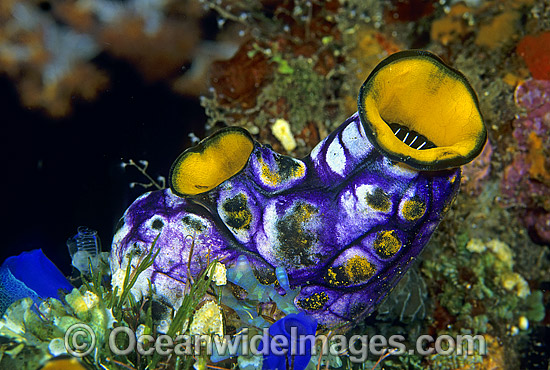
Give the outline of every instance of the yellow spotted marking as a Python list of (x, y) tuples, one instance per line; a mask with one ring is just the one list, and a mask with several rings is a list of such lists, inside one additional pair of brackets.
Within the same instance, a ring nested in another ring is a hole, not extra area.
[(348, 259), (344, 267), (346, 274), (352, 282), (361, 282), (367, 280), (375, 274), (376, 270), (376, 266), (369, 262), (365, 257), (359, 256), (355, 256), (349, 259)]
[(325, 303), (330, 299), (324, 291), (319, 293), (315, 293), (308, 297), (300, 300), (296, 303), (302, 308), (306, 310), (315, 311), (323, 308)]
[(329, 267), (328, 272), (328, 278), (332, 280), (335, 280), (336, 278), (336, 274), (331, 267), (330, 269)]
[(374, 242), (374, 246), (375, 250), (379, 257), (384, 258), (388, 258), (392, 257), (401, 249), (402, 245), (396, 234), (395, 230), (388, 230), (386, 231), (379, 232)]
[(240, 193), (234, 197), (229, 199), (224, 203), (222, 207), (226, 217), (226, 223), (231, 227), (236, 229), (240, 229), (249, 228), (250, 224), (252, 220), (252, 214), (248, 208), (247, 199), (244, 194)]
[(387, 212), (391, 207), (391, 203), (389, 195), (379, 188), (376, 188), (373, 193), (367, 193), (366, 198), (367, 204), (375, 210), (383, 212)]
[(261, 172), (260, 177), (264, 183), (273, 187), (277, 186), (286, 181), (303, 177), (305, 173), (305, 165), (302, 163), (288, 157), (281, 156), (279, 157), (275, 157), (275, 160), (278, 164), (276, 170), (272, 170), (265, 162), (262, 158), (258, 158), (258, 161), (261, 167)]
[(298, 167), (295, 168), (295, 170), (293, 170), (292, 175), (293, 178), (302, 178), (305, 174), (305, 165), (302, 163), (300, 163)]
[(293, 215), (294, 219), (296, 222), (305, 223), (311, 219), (313, 215), (317, 214), (317, 210), (313, 205), (305, 203), (299, 203), (296, 207), (294, 212)]
[(259, 159), (258, 162), (260, 163), (261, 167), (261, 178), (263, 182), (269, 185), (274, 187), (280, 184), (281, 182), (281, 177), (279, 173), (271, 170), (271, 168), (262, 160), (264, 159)]
[(255, 276), (261, 284), (266, 285), (275, 284), (275, 286), (279, 286), (279, 283), (277, 279), (274, 271), (269, 269), (258, 269), (254, 268), (253, 272)]
[[(348, 280), (344, 278), (343, 274), (339, 271), (338, 271), (339, 273), (335, 272), (331, 266), (327, 271), (327, 275), (325, 276), (325, 280), (331, 285), (336, 287), (341, 286), (345, 286), (349, 284)], [(341, 271), (341, 266), (337, 269)]]
[(426, 210), (426, 203), (421, 200), (417, 198), (413, 198), (405, 201), (402, 208), (402, 215), (405, 220), (410, 221), (415, 221), (421, 218), (424, 214)]

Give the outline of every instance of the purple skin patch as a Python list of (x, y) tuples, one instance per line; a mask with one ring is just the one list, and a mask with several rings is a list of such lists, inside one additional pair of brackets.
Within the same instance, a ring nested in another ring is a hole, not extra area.
[(154, 263), (140, 278), (132, 292), (146, 294), (148, 289), (147, 278), (151, 279), (158, 296), (174, 305), (183, 295), (189, 271), (195, 277), (212, 258), (222, 259), (227, 266), (234, 264), (239, 255), (245, 254), (262, 281), (274, 281), (274, 267), (282, 266), (287, 271), (291, 287), (302, 287), (294, 305), (316, 319), (319, 324), (329, 327), (360, 319), (371, 313), (380, 302), (392, 289), (427, 243), (458, 191), (460, 180), (460, 168), (437, 171), (418, 171), (384, 157), (369, 141), (356, 112), (335, 131), (315, 147), (310, 155), (301, 160), (279, 154), (268, 147), (256, 142), (246, 165), (239, 173), (207, 192), (183, 198), (177, 196), (169, 189), (144, 194), (131, 205), (122, 218), (112, 244), (111, 265), (114, 285), (121, 285), (121, 271), (125, 271), (130, 253), (134, 252), (132, 264), (135, 268), (141, 256), (148, 252), (155, 238), (160, 234), (154, 249), (162, 249)]

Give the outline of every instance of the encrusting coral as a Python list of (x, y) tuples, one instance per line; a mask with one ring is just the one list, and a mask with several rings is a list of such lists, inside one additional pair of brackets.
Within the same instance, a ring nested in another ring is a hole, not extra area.
[(505, 168), (501, 186), (505, 205), (517, 209), (522, 216), (522, 220), (535, 241), (544, 244), (550, 244), (550, 165), (548, 149), (550, 145), (548, 134), (550, 127), (550, 82), (542, 80), (528, 80), (518, 86), (515, 93), (515, 102), (522, 111), (513, 124), (514, 128), (513, 135), (515, 141), (516, 153), (511, 163)]

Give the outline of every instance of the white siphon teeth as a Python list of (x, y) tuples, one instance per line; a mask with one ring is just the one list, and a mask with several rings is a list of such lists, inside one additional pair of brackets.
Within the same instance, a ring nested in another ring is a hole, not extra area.
[(405, 126), (395, 123), (391, 123), (387, 125), (392, 129), (392, 131), (399, 140), (406, 144), (410, 147), (414, 149), (421, 150), (437, 147), (425, 137), (414, 130), (410, 130)]

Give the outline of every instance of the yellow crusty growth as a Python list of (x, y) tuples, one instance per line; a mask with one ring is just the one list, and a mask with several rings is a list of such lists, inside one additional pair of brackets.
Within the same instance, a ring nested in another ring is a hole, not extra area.
[(329, 298), (325, 292), (321, 292), (319, 293), (315, 293), (310, 296), (305, 298), (298, 301), (298, 305), (304, 309), (313, 311), (321, 309), (328, 300)]
[(332, 267), (329, 267), (327, 271), (327, 274), (325, 278), (331, 285), (338, 286), (346, 285), (347, 282), (343, 280), (339, 280), (337, 275), (334, 271)]
[(193, 320), (190, 326), (189, 331), (191, 335), (214, 334), (223, 337), (224, 333), (223, 326), (223, 318), (220, 306), (216, 302), (208, 301), (194, 313)]
[(241, 229), (248, 228), (250, 225), (252, 219), (252, 215), (250, 211), (248, 209), (244, 209), (242, 210), (230, 213), (228, 214), (240, 225), (237, 228)]
[(247, 198), (245, 194), (239, 193), (234, 197), (229, 199), (223, 204), (222, 209), (225, 215), (226, 219), (226, 223), (231, 227), (237, 229), (244, 229), (249, 228), (250, 224), (252, 220), (252, 214), (247, 204)]
[(416, 221), (424, 215), (426, 208), (426, 206), (424, 202), (418, 199), (413, 198), (405, 201), (402, 208), (402, 215), (405, 220), (410, 221)]
[(288, 169), (287, 168), (287, 173), (283, 175), (281, 169), (278, 167), (275, 169), (270, 168), (268, 164), (261, 158), (257, 160), (261, 167), (261, 172), (260, 176), (263, 183), (267, 185), (275, 187), (287, 180), (300, 178), (304, 176), (305, 172), (305, 165), (299, 161), (295, 161), (296, 165)]
[(270, 186), (275, 186), (279, 185), (281, 181), (281, 177), (279, 173), (271, 170), (271, 168), (262, 160), (264, 159), (259, 159), (258, 163), (259, 162), (261, 166), (261, 178), (265, 184), (272, 185)]
[(350, 280), (354, 282), (362, 282), (367, 280), (374, 275), (376, 271), (376, 267), (371, 263), (364, 257), (358, 256), (354, 256), (347, 260), (345, 266), (345, 271)]
[(402, 245), (396, 234), (394, 230), (389, 230), (385, 231), (379, 232), (374, 242), (374, 247), (377, 254), (382, 258), (389, 258), (393, 256), (400, 250)]
[[(394, 160), (403, 162), (415, 168), (426, 170), (456, 167), (469, 162), (481, 152), (486, 140), (486, 131), (478, 105), (476, 96), (464, 76), (444, 64), (434, 55), (427, 52), (405, 51), (391, 56), (380, 64), (365, 82), (361, 89), (358, 103), (361, 120), (369, 137), (382, 152)], [(397, 138), (387, 124), (397, 123), (424, 136), (437, 147), (429, 149), (419, 150), (410, 147)]]
[(177, 195), (184, 196), (194, 195), (209, 191), (241, 171), (245, 166), (254, 147), (253, 141), (249, 134), (243, 129), (232, 127), (220, 131), (202, 141), (196, 146), (187, 150), (180, 155), (173, 165), (170, 174), (170, 187)]
[(314, 206), (308, 203), (302, 202), (298, 202), (294, 210), (294, 213), (292, 213), (292, 217), (294, 217), (294, 220), (299, 223), (304, 224), (309, 221), (310, 221), (313, 216), (318, 213), (318, 209)]

